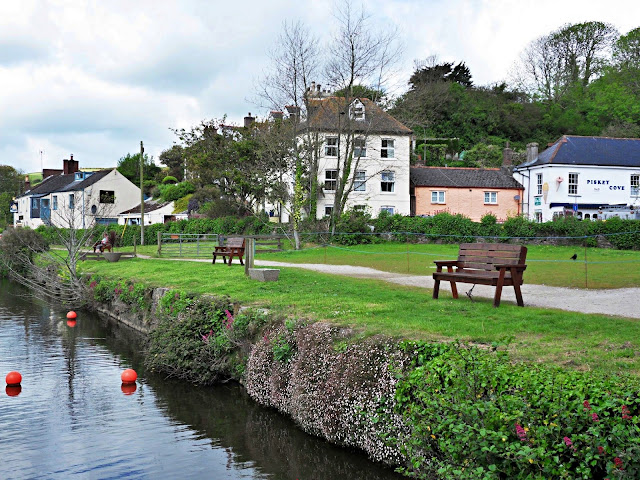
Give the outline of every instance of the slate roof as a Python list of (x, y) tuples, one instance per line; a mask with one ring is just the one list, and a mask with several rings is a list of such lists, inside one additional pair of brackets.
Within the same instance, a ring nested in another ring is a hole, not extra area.
[[(357, 98), (365, 107), (365, 120), (354, 120), (349, 117), (349, 108), (346, 97), (329, 97), (320, 99), (310, 99), (309, 104), (309, 116), (308, 125), (312, 130), (324, 132), (337, 132), (339, 127), (338, 122), (350, 122), (354, 131), (372, 134), (412, 135), (412, 131), (369, 99), (365, 98)], [(299, 128), (304, 130), (307, 126), (307, 122), (302, 122)], [(351, 99), (352, 104), (357, 99)], [(339, 112), (345, 112), (342, 116)]]
[(75, 181), (75, 174), (57, 175), (48, 177), (36, 186), (21, 196), (29, 196), (36, 195), (41, 196), (58, 192), (64, 192), (81, 190), (95, 183), (102, 178), (109, 174), (113, 170), (101, 170), (92, 174), (87, 178), (81, 181)]
[(411, 184), (417, 187), (489, 188), (497, 188), (523, 189), (523, 186), (508, 173), (500, 169), (457, 168), (453, 167), (411, 167), (410, 172), (410, 180)]
[(532, 161), (523, 163), (515, 168), (526, 168), (539, 165), (550, 164), (608, 166), (640, 167), (640, 139), (577, 136), (565, 135), (548, 148), (539, 154), (537, 158)]
[[(165, 207), (172, 202), (157, 202), (153, 200), (146, 200), (144, 210), (145, 210), (145, 214), (159, 209)], [(140, 214), (140, 203), (138, 205), (128, 210), (121, 212), (120, 214)]]

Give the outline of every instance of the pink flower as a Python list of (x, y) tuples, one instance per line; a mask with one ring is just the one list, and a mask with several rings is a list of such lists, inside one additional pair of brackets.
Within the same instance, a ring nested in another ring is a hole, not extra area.
[(627, 420), (632, 418), (629, 414), (630, 412), (627, 406), (623, 404), (622, 409), (622, 419), (623, 419)]
[(615, 457), (614, 459), (614, 463), (616, 467), (617, 468), (622, 469), (623, 465), (623, 462), (619, 457)]
[(225, 310), (225, 313), (227, 318), (224, 322), (224, 324), (227, 329), (231, 329), (234, 321), (234, 319), (233, 315), (228, 311), (230, 310)]
[(570, 438), (566, 436), (563, 439), (564, 443), (568, 446), (571, 447), (573, 444)]
[(598, 451), (599, 454), (603, 454), (604, 452), (604, 448), (601, 446), (599, 446), (597, 447)]
[(519, 439), (524, 442), (525, 441), (527, 441), (527, 436), (526, 432), (523, 428), (522, 426), (517, 423), (515, 425), (516, 432)]
[(598, 421), (599, 419), (598, 415), (596, 414), (598, 413), (592, 413), (592, 420), (594, 421)]
[(586, 410), (590, 410), (591, 408), (590, 404), (588, 400), (585, 400), (583, 403), (583, 405)]

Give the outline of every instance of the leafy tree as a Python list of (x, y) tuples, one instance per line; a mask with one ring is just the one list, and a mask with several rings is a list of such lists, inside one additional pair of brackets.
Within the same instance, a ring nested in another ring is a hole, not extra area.
[(469, 87), (473, 86), (472, 77), (470, 70), (462, 61), (455, 65), (451, 62), (443, 62), (445, 63), (433, 64), (417, 68), (409, 79), (409, 83), (412, 89), (420, 88), (420, 86), (443, 82), (452, 82), (457, 83), (464, 87)]
[[(121, 158), (118, 162), (117, 170), (134, 184), (139, 185), (140, 181), (140, 153), (133, 154), (127, 153), (127, 155)], [(143, 169), (143, 180), (155, 183), (157, 175), (162, 171), (153, 161), (153, 158), (148, 156), (145, 152), (143, 159), (144, 160)]]
[(12, 223), (13, 216), (10, 210), (10, 205), (13, 198), (20, 194), (23, 183), (23, 173), (8, 165), (0, 165), (0, 229), (6, 225)]
[(354, 85), (349, 92), (345, 87), (334, 92), (334, 95), (340, 97), (363, 98), (367, 98), (375, 102), (381, 106), (386, 98), (386, 93), (381, 89), (372, 88), (367, 86), (361, 85)]
[(169, 168), (168, 175), (175, 177), (178, 181), (182, 181), (184, 178), (184, 159), (185, 155), (184, 148), (180, 145), (173, 145), (172, 147), (161, 152), (159, 156), (159, 162)]

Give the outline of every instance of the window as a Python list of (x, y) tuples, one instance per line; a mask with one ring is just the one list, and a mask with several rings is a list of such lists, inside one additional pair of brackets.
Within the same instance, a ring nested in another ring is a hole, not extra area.
[(366, 140), (363, 138), (355, 138), (353, 141), (353, 157), (355, 158), (366, 157)]
[(394, 207), (392, 206), (382, 206), (380, 209), (381, 212), (386, 212), (391, 215), (395, 214), (394, 213)]
[(350, 110), (350, 114), (352, 119), (359, 121), (363, 121), (365, 118), (365, 110), (364, 106), (359, 100), (355, 100), (352, 104)]
[(631, 196), (640, 196), (640, 175), (638, 174), (632, 174), (630, 180), (631, 186), (630, 191), (631, 189)]
[(327, 137), (326, 139), (325, 152), (325, 156), (333, 157), (337, 157), (338, 155), (338, 137)]
[(331, 215), (333, 211), (333, 206), (325, 206), (325, 211), (324, 209), (325, 215), (326, 216), (331, 216)]
[(484, 203), (487, 204), (497, 204), (497, 192), (484, 192)]
[(324, 189), (327, 191), (335, 191), (337, 186), (337, 170), (326, 170), (325, 173), (325, 184)]
[(113, 204), (115, 200), (115, 196), (114, 191), (112, 191), (100, 190), (100, 203), (102, 203)]
[(68, 206), (69, 204), (69, 209), (74, 209), (75, 199), (75, 198), (74, 194), (70, 194), (69, 197), (69, 201)]
[(543, 186), (542, 179), (543, 177), (541, 173), (536, 175), (536, 181), (537, 191), (537, 195), (542, 195), (543, 193)]
[(431, 194), (431, 203), (434, 204), (445, 204), (445, 192), (443, 191), (432, 191)]
[(394, 158), (394, 140), (383, 139), (382, 141), (381, 150), (381, 158)]
[(383, 171), (381, 175), (382, 179), (381, 180), (381, 191), (390, 193), (394, 191), (395, 177), (394, 172), (388, 171)]
[(366, 205), (354, 205), (353, 207), (353, 211), (356, 212), (365, 212), (367, 208)]
[(364, 171), (356, 171), (354, 177), (354, 191), (362, 192), (366, 191), (366, 172)]
[(58, 208), (58, 199), (56, 195), (53, 195), (52, 198), (52, 208), (53, 210), (57, 210)]
[(569, 173), (568, 178), (569, 178), (568, 183), (568, 194), (571, 195), (578, 195), (578, 173)]
[(542, 215), (542, 211), (540, 210), (536, 210), (535, 213), (535, 221), (538, 223), (542, 223), (543, 219)]

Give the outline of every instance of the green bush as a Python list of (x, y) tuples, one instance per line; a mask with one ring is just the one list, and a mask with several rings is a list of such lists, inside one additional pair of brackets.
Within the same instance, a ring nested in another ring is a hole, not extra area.
[(195, 193), (195, 187), (191, 182), (186, 181), (179, 183), (175, 184), (164, 184), (159, 186), (160, 194), (161, 199), (165, 201), (174, 201), (186, 196), (186, 195)]
[(640, 474), (640, 385), (636, 379), (614, 378), (535, 365), (513, 364), (505, 353), (457, 344), (432, 344), (406, 342), (404, 348), (414, 360), (413, 365), (401, 374), (396, 391), (397, 408), (409, 430), (390, 441), (407, 454), (409, 462), (402, 469), (404, 473), (415, 478), (504, 479), (568, 478), (572, 479), (637, 478)]

